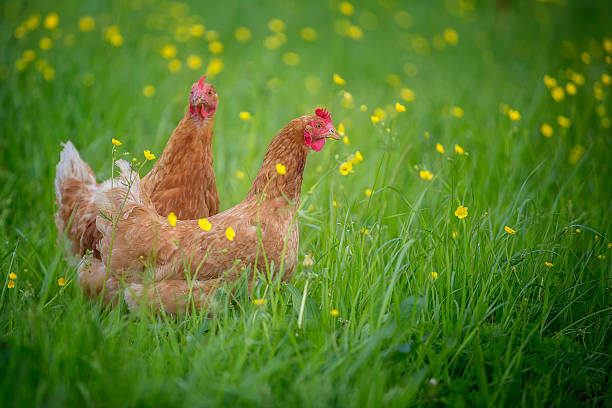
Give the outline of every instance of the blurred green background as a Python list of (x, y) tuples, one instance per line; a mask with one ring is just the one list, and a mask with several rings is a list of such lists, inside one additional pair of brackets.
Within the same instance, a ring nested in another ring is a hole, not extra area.
[[(0, 389), (7, 405), (67, 406), (220, 405), (395, 406), (418, 405), (602, 406), (611, 404), (610, 370), (612, 187), (610, 171), (611, 147), (612, 2), (564, 0), (306, 2), (288, 1), (238, 2), (20, 2), (8, 0), (0, 5), (0, 271), (2, 286), (0, 305)], [(224, 311), (211, 320), (204, 313), (175, 320), (150, 314), (128, 314), (124, 306), (109, 311), (84, 298), (78, 286), (76, 267), (56, 241), (53, 181), (62, 141), (71, 140), (101, 180), (111, 175), (111, 137), (123, 141), (122, 151), (142, 160), (145, 148), (159, 155), (186, 108), (190, 87), (204, 73), (220, 94), (215, 123), (214, 164), (223, 210), (243, 199), (273, 136), (292, 119), (326, 106), (346, 137), (309, 156), (303, 187), (300, 256), (311, 253), (316, 265), (299, 268), (291, 282), (267, 294), (269, 303), (255, 305), (246, 294), (233, 303), (224, 297)], [(302, 298), (306, 298), (305, 326), (296, 326)], [(341, 175), (340, 165), (353, 161), (352, 172)], [(465, 219), (454, 215), (458, 206), (468, 207)]]

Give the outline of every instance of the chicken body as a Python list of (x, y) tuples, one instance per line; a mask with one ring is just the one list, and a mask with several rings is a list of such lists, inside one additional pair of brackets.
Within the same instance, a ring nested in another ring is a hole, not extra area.
[[(313, 126), (321, 127), (316, 144), (321, 147), (325, 137), (338, 138), (329, 119), (329, 129), (323, 129), (318, 122), (325, 123), (317, 116), (305, 116), (292, 120), (271, 142), (260, 170), (244, 200), (236, 206), (209, 218), (210, 230), (203, 231), (198, 220), (179, 221), (172, 227), (165, 218), (157, 214), (154, 208), (146, 205), (147, 197), (129, 198), (119, 218), (113, 239), (113, 223), (99, 216), (97, 226), (103, 236), (98, 247), (103, 260), (83, 269), (81, 276), (82, 283), (92, 294), (101, 291), (100, 283), (107, 268), (112, 272), (106, 283), (107, 287), (117, 288), (116, 280), (125, 281), (129, 286), (125, 297), (130, 308), (137, 308), (146, 294), (145, 303), (156, 308), (162, 305), (169, 312), (185, 307), (187, 293), (193, 293), (196, 306), (201, 307), (205, 305), (210, 294), (221, 282), (235, 280), (246, 266), (281, 274), (282, 280), (290, 280), (297, 264), (299, 234), (296, 216), (299, 204), (304, 167), (311, 147), (305, 143), (305, 131)], [(101, 212), (115, 216), (120, 214), (119, 209), (127, 193), (127, 182), (121, 186), (98, 192), (96, 202)], [(230, 226), (236, 234), (230, 241), (226, 233)], [(277, 173), (277, 164), (283, 164), (286, 174)]]
[[(165, 215), (172, 211), (181, 219), (190, 219), (209, 216), (219, 211), (219, 200), (213, 168), (212, 148), (214, 116), (217, 105), (217, 94), (211, 84), (203, 82), (204, 77), (193, 85), (189, 101), (189, 108), (171, 136), (160, 158), (143, 181), (143, 185), (158, 212)], [(55, 215), (56, 225), (61, 236), (65, 231), (70, 242), (72, 252), (76, 255), (82, 255), (89, 250), (94, 252), (94, 256), (100, 256), (96, 246), (102, 237), (96, 226), (97, 209), (94, 203), (95, 192), (100, 190), (102, 185), (97, 183), (91, 168), (81, 158), (71, 141), (64, 145), (56, 170), (55, 189), (58, 209)]]

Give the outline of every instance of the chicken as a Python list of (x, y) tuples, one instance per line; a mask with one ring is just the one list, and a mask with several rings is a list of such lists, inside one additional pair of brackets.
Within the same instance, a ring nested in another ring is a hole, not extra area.
[[(203, 77), (191, 87), (188, 109), (171, 136), (161, 156), (152, 169), (142, 180), (143, 187), (148, 193), (157, 211), (164, 216), (173, 211), (179, 219), (192, 219), (214, 215), (219, 211), (219, 200), (213, 168), (212, 146), (214, 117), (218, 101), (217, 93), (212, 85)], [(98, 212), (94, 202), (94, 194), (102, 186), (96, 182), (95, 176), (88, 164), (83, 161), (72, 143), (67, 141), (62, 151), (56, 169), (55, 190), (58, 209), (55, 215), (55, 222), (61, 237), (66, 231), (73, 254), (82, 255), (90, 249), (97, 256), (96, 245), (102, 236), (96, 228), (96, 219)]]
[[(96, 203), (103, 217), (98, 217), (97, 226), (103, 237), (98, 246), (102, 259), (92, 259), (81, 269), (80, 282), (89, 294), (96, 294), (104, 290), (105, 301), (109, 301), (116, 293), (122, 281), (128, 286), (124, 296), (130, 309), (140, 308), (141, 303), (154, 308), (163, 307), (167, 312), (176, 313), (190, 304), (198, 308), (205, 307), (215, 289), (225, 281), (234, 281), (246, 266), (279, 274), (285, 282), (291, 278), (297, 263), (299, 236), (296, 216), (300, 200), (302, 180), (307, 156), (311, 150), (320, 151), (328, 138), (339, 139), (327, 110), (317, 109), (314, 115), (303, 116), (293, 120), (271, 141), (260, 169), (248, 193), (242, 202), (223, 212), (206, 219), (178, 221), (174, 227), (147, 202), (146, 191), (140, 187), (138, 177), (125, 162), (117, 164), (122, 168), (122, 180), (113, 186), (96, 192)], [(107, 280), (107, 268), (111, 275)]]

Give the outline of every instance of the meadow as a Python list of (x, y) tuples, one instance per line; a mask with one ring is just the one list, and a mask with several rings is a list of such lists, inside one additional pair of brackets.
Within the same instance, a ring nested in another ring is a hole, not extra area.
[[(612, 406), (611, 361), (612, 157), (612, 3), (603, 1), (479, 1), (473, 0), (340, 2), (336, 1), (195, 2), (113, 1), (20, 2), (9, 0), (0, 5), (0, 388), (4, 406), (603, 406)], [(109, 309), (85, 297), (79, 287), (76, 262), (57, 238), (53, 181), (62, 141), (72, 140), (101, 181), (111, 175), (111, 137), (121, 141), (120, 153), (142, 162), (144, 149), (159, 154), (185, 110), (190, 87), (204, 72), (220, 94), (215, 126), (214, 163), (222, 210), (231, 207), (245, 196), (271, 138), (292, 119), (326, 106), (343, 138), (310, 155), (305, 172), (300, 219), (300, 265), (290, 283), (271, 282), (251, 296), (241, 289), (233, 300), (223, 290), (216, 294), (219, 310), (172, 317), (146, 312), (129, 313), (124, 304)]]

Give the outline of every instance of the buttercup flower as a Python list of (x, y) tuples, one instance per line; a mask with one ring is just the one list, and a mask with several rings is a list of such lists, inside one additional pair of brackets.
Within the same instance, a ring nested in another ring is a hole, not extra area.
[(154, 96), (155, 92), (155, 88), (154, 86), (149, 84), (150, 85), (145, 85), (143, 88), (143, 95), (148, 98), (150, 98)]
[(339, 85), (343, 85), (347, 83), (346, 82), (340, 75), (334, 73), (333, 76), (333, 82)]
[(7, 288), (10, 289), (14, 288), (15, 286), (15, 281), (13, 280), (9, 280), (7, 284)]
[(365, 192), (364, 192), (367, 197), (370, 197), (372, 193), (372, 190), (370, 189), (366, 189)]
[(79, 29), (83, 32), (88, 32), (92, 30), (95, 26), (95, 20), (90, 16), (84, 16), (79, 20), (78, 25)]
[(67, 282), (65, 278), (61, 277), (58, 280), (58, 284), (60, 287), (65, 286)]
[(330, 313), (331, 316), (333, 317), (337, 317), (339, 314), (340, 313), (338, 309), (332, 309)]
[(170, 212), (167, 217), (169, 225), (173, 227), (176, 226), (177, 221), (177, 217), (174, 212)]
[(468, 207), (463, 206), (459, 205), (456, 210), (454, 214), (457, 218), (462, 219), (466, 218), (468, 215)]
[(117, 147), (122, 145), (122, 142), (113, 138), (112, 137), (111, 141), (114, 146), (118, 146)]
[(438, 273), (436, 272), (432, 272), (429, 274), (429, 278), (431, 281), (435, 281), (438, 277)]
[(351, 162), (349, 161), (341, 164), (339, 171), (343, 176), (345, 176), (351, 172), (352, 172), (353, 166)]
[(543, 123), (540, 128), (540, 131), (542, 135), (548, 138), (552, 137), (553, 133), (553, 129), (552, 126), (547, 123)]
[(285, 175), (286, 173), (286, 168), (283, 164), (279, 163), (277, 163), (276, 166), (276, 172), (280, 175)]
[(14, 272), (10, 272), (12, 273), (9, 273), (9, 279), (14, 280), (18, 277), (17, 276)]
[(445, 152), (443, 145), (439, 143), (436, 143), (436, 147), (435, 147), (437, 152), (441, 154), (444, 154)]
[(396, 111), (399, 113), (404, 112), (406, 111), (406, 107), (398, 102), (396, 102), (395, 107)]
[(144, 155), (147, 161), (148, 160), (152, 160), (156, 158), (156, 156), (149, 151), (151, 150), (144, 150)]
[(420, 178), (424, 179), (425, 180), (432, 180), (433, 178), (433, 174), (427, 170), (421, 170), (419, 173)]
[(239, 118), (244, 121), (250, 120), (251, 116), (250, 112), (244, 111), (239, 113)]
[(210, 222), (205, 218), (202, 218), (198, 220), (198, 225), (201, 229), (205, 231), (209, 231), (211, 228), (212, 227)]
[(464, 149), (459, 145), (455, 144), (454, 149), (457, 154), (463, 155), (464, 153)]
[(410, 102), (414, 101), (415, 97), (415, 94), (411, 89), (407, 88), (403, 88), (400, 92), (400, 96), (403, 100), (407, 102)]
[(505, 226), (504, 229), (506, 233), (511, 234), (511, 235), (516, 233), (516, 231), (508, 226)]
[(232, 227), (228, 227), (225, 232), (226, 237), (229, 241), (233, 241), (235, 236), (235, 232), (233, 228)]
[(267, 304), (267, 299), (254, 299), (253, 302), (256, 306), (261, 306)]
[(236, 40), (242, 43), (245, 43), (249, 41), (251, 37), (251, 32), (249, 28), (245, 27), (238, 27), (235, 32), (235, 36)]
[(549, 268), (551, 268), (555, 265), (554, 264), (549, 262), (545, 262), (545, 266)]

